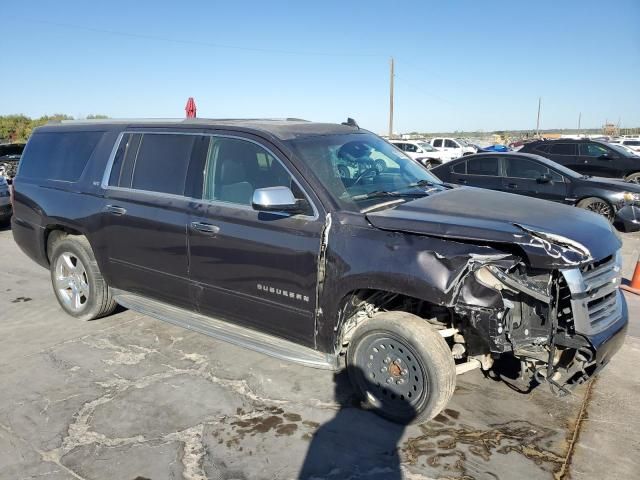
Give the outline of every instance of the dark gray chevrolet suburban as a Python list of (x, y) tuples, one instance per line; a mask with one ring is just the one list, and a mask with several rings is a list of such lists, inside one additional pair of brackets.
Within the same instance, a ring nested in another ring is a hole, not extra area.
[[(621, 242), (606, 220), (591, 212), (511, 194), (445, 184), (382, 139), (351, 122), (339, 125), (290, 120), (186, 120), (168, 121), (57, 122), (37, 129), (27, 144), (15, 181), (13, 235), (24, 252), (50, 271), (54, 292), (63, 310), (86, 321), (110, 314), (117, 304), (258, 351), (315, 368), (346, 368), (355, 388), (366, 406), (397, 422), (424, 421), (442, 410), (454, 391), (456, 375), (475, 368), (493, 372), (504, 358), (517, 362), (522, 375), (563, 395), (598, 372), (621, 346), (628, 323), (627, 305), (619, 290)], [(350, 176), (340, 176), (338, 165), (352, 165)]]

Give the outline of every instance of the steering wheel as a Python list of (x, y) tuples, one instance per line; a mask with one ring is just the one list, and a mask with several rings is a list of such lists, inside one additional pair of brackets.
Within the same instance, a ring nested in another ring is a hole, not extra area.
[(380, 173), (378, 169), (375, 167), (369, 167), (356, 177), (351, 186), (356, 185), (363, 179), (367, 177), (372, 175), (376, 176)]

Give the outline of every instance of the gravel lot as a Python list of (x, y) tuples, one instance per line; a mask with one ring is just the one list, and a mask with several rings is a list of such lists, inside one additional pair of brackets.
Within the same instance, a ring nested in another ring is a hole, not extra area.
[[(93, 322), (78, 322), (62, 313), (50, 288), (48, 271), (37, 266), (19, 251), (8, 228), (0, 229), (0, 258), (4, 259), (0, 287), (0, 473), (2, 479), (238, 479), (345, 478), (390, 479), (464, 478), (469, 479), (634, 478), (640, 468), (639, 402), (640, 378), (637, 367), (640, 360), (639, 299), (629, 297), (632, 323), (625, 347), (596, 381), (580, 388), (570, 398), (556, 399), (542, 386), (526, 396), (475, 371), (459, 377), (456, 392), (447, 410), (430, 423), (403, 428), (356, 408), (344, 375), (287, 364), (126, 310)], [(625, 236), (625, 274), (630, 275), (640, 248), (640, 236)]]

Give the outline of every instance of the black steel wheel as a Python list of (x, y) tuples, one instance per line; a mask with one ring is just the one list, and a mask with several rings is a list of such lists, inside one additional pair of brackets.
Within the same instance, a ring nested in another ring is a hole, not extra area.
[(405, 312), (384, 312), (358, 326), (351, 340), (347, 353), (347, 366), (350, 378), (365, 407), (371, 409), (386, 418), (399, 423), (420, 423), (434, 417), (445, 407), (455, 388), (455, 366), (451, 352), (446, 342), (425, 320)]
[(614, 218), (614, 213), (613, 208), (606, 200), (596, 197), (590, 197), (582, 200), (576, 205), (579, 207), (591, 211), (600, 215), (606, 218), (610, 222), (612, 222)]

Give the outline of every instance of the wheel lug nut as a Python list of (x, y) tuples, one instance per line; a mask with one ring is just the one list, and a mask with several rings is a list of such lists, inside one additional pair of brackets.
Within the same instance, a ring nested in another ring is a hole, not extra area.
[(400, 379), (395, 382), (397, 383), (395, 384), (400, 385), (404, 384), (404, 380), (402, 379)]
[(388, 382), (388, 384), (392, 383), (393, 379), (390, 377), (388, 377), (386, 381), (387, 384)]

